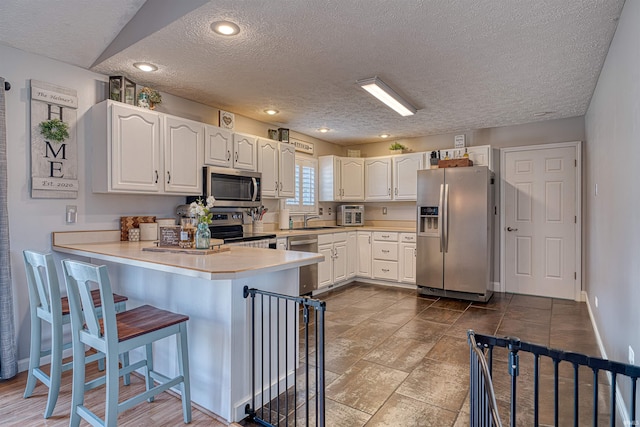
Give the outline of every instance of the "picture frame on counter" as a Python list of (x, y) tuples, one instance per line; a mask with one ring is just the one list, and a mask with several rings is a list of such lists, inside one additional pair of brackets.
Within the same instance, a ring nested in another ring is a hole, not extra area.
[(219, 127), (232, 130), (234, 129), (235, 121), (235, 115), (232, 113), (223, 110), (219, 110)]

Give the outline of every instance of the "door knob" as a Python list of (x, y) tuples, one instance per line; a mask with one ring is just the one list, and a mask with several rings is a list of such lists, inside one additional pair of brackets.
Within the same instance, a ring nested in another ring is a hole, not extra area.
[(512, 231), (518, 231), (518, 229), (516, 228), (507, 227), (507, 231), (511, 232)]

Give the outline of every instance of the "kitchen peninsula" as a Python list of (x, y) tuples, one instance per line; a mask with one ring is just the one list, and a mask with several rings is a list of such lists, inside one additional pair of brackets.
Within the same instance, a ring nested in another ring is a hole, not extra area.
[[(297, 295), (299, 267), (320, 262), (325, 258), (321, 254), (255, 248), (233, 247), (230, 251), (207, 255), (195, 255), (141, 251), (144, 246), (152, 246), (153, 242), (119, 242), (119, 231), (94, 231), (90, 232), (53, 232), (53, 251), (84, 258), (88, 262), (107, 265), (114, 292), (128, 296), (128, 309), (145, 304), (189, 315), (188, 329), (191, 393), (193, 402), (231, 422), (245, 418), (244, 407), (251, 397), (250, 311), (248, 302), (243, 296), (244, 286), (290, 295)], [(175, 342), (167, 340), (158, 343), (154, 350), (154, 366), (161, 372), (172, 376), (176, 371)], [(295, 333), (295, 322), (291, 322), (291, 334)], [(132, 354), (132, 362), (138, 359)]]

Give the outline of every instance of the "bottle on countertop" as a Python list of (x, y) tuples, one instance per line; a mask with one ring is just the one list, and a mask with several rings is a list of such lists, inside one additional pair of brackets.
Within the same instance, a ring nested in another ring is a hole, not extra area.
[(292, 230), (293, 228), (293, 220), (290, 216), (289, 221), (289, 229)]
[(450, 160), (449, 154), (448, 151), (445, 151), (445, 155), (444, 160)]
[(462, 157), (465, 158), (469, 158), (469, 156), (467, 148), (465, 146), (465, 150), (464, 153)]

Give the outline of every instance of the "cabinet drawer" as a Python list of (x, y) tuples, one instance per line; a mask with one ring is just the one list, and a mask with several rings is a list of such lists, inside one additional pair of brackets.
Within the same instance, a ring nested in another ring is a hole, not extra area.
[(400, 241), (403, 242), (407, 242), (414, 243), (417, 241), (416, 234), (414, 233), (400, 233)]
[(389, 280), (398, 281), (398, 263), (391, 261), (381, 261), (375, 260), (373, 263), (373, 274), (374, 278), (384, 279)]
[(346, 232), (342, 232), (340, 233), (334, 233), (333, 236), (333, 242), (335, 243), (342, 242), (346, 242), (347, 240), (347, 236), (348, 236)]
[(320, 234), (317, 236), (319, 245), (325, 244), (329, 243), (327, 244), (333, 243), (333, 237), (334, 235), (330, 233), (326, 233), (328, 234)]
[(377, 260), (379, 259), (381, 260), (398, 261), (398, 244), (395, 242), (388, 242), (374, 241), (373, 248), (373, 258)]
[(396, 232), (373, 232), (373, 238), (374, 240), (385, 241), (392, 241), (397, 242), (398, 238), (398, 233)]

